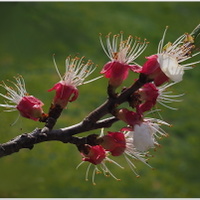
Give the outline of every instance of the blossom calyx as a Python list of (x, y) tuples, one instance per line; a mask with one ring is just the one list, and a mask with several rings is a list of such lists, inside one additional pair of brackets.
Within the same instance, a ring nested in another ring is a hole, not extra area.
[(126, 142), (124, 134), (121, 132), (108, 132), (108, 134), (103, 136), (102, 138), (103, 142), (102, 141), (101, 146), (103, 146), (105, 150), (109, 151), (113, 156), (119, 156), (124, 153), (124, 152), (126, 148)]
[(161, 70), (160, 65), (158, 61), (158, 57), (157, 55), (153, 55), (145, 58), (148, 59), (144, 64), (142, 68), (139, 70), (136, 71), (143, 74), (144, 74), (148, 76), (148, 80), (150, 81), (154, 81), (155, 85), (158, 86), (168, 81), (169, 81), (169, 77)]
[(103, 68), (101, 72), (100, 73), (105, 75), (106, 78), (109, 78), (109, 83), (111, 86), (116, 88), (121, 85), (123, 81), (127, 78), (129, 71), (129, 65), (121, 63), (117, 61), (111, 61), (107, 63), (106, 63)]
[(61, 82), (56, 83), (53, 88), (52, 88), (48, 90), (49, 92), (55, 90), (56, 92), (55, 97), (54, 95), (54, 99), (53, 101), (54, 105), (59, 105), (62, 107), (60, 108), (65, 108), (69, 101), (70, 102), (75, 101), (78, 97), (78, 89), (72, 85), (66, 85), (64, 81), (59, 81)]
[(86, 144), (85, 146), (87, 149), (87, 153), (86, 151), (82, 152), (81, 153), (82, 157), (83, 156), (82, 160), (85, 161), (87, 161), (95, 165), (99, 164), (106, 158), (106, 154), (105, 150), (102, 146), (98, 145), (92, 146)]
[(141, 114), (137, 112), (129, 111), (128, 109), (124, 108), (121, 109), (120, 109), (116, 112), (116, 114), (117, 112), (116, 117), (119, 119), (123, 121), (132, 127), (136, 124), (140, 124), (142, 120), (142, 116)]
[(44, 105), (43, 102), (42, 102), (38, 99), (31, 95), (32, 96), (24, 96), (16, 107), (16, 109), (20, 112), (21, 116), (37, 121), (38, 120), (41, 118), (42, 118), (43, 113), (42, 106)]
[(156, 104), (158, 96), (159, 96), (159, 91), (155, 85), (156, 84), (150, 83), (146, 83), (145, 85), (138, 90), (135, 94), (140, 97), (139, 98), (139, 99), (141, 103), (138, 106), (138, 108), (140, 111), (142, 113), (146, 111), (148, 111)]

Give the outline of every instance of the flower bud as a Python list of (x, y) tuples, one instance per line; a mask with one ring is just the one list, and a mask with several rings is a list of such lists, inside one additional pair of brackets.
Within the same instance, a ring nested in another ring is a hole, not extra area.
[(127, 110), (129, 109), (124, 108), (119, 110), (118, 109), (117, 118), (123, 121), (128, 124), (128, 125), (133, 126), (136, 124), (140, 124), (142, 120), (142, 118), (141, 114), (131, 111)]
[(54, 97), (53, 104), (55, 105), (59, 105), (63, 108), (65, 108), (65, 106), (69, 103), (67, 102), (71, 102), (77, 99), (78, 97), (78, 89), (72, 85), (66, 85), (63, 81), (59, 81), (61, 82), (55, 84), (54, 87), (48, 90), (49, 92), (53, 90), (56, 90), (56, 95)]
[(31, 119), (36, 121), (40, 118), (42, 117), (43, 112), (42, 107), (44, 104), (38, 99), (33, 96), (24, 96), (19, 103), (16, 108), (20, 113), (23, 117)]
[(126, 64), (121, 63), (116, 61), (111, 61), (113, 62), (109, 62), (106, 64), (105, 65), (101, 72), (101, 74), (105, 74), (105, 77), (108, 78), (109, 78), (109, 84), (114, 87), (116, 88), (121, 85), (123, 81), (127, 78), (129, 69), (129, 66)]
[(145, 58), (149, 59), (144, 63), (144, 64), (141, 70), (137, 72), (139, 72), (145, 74), (148, 76), (148, 79), (154, 81), (155, 85), (158, 86), (168, 81), (169, 80), (169, 76), (168, 78), (162, 70), (161, 71), (160, 65), (158, 61), (158, 57), (157, 55), (153, 55)]
[(103, 147), (99, 145), (93, 146), (88, 145), (86, 146), (88, 149), (88, 153), (84, 152), (81, 152), (81, 154), (83, 157), (82, 161), (83, 159), (83, 161), (87, 161), (95, 165), (99, 164), (105, 159), (106, 155), (106, 153)]
[(155, 86), (153, 83), (148, 83), (143, 86), (143, 87), (138, 90), (137, 94), (139, 94), (139, 99), (142, 103), (139, 105), (139, 109), (143, 114), (143, 112), (151, 110), (154, 105), (155, 107), (155, 105), (157, 101), (157, 99), (159, 95), (159, 91)]
[(108, 134), (103, 136), (103, 138), (102, 136), (103, 142), (101, 143), (101, 147), (102, 146), (108, 151), (110, 151), (113, 156), (119, 156), (124, 153), (124, 152), (126, 148), (126, 143), (124, 134), (121, 132), (108, 132)]

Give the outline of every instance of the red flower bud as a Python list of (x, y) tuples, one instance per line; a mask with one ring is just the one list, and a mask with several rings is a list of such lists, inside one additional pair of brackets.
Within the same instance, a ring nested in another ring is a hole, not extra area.
[(16, 108), (20, 113), (23, 117), (31, 119), (36, 121), (42, 116), (43, 112), (42, 107), (44, 104), (38, 99), (33, 96), (24, 96), (19, 103)]
[(99, 145), (93, 146), (88, 145), (87, 147), (88, 147), (89, 152), (87, 154), (82, 152), (81, 155), (82, 153), (83, 159), (81, 160), (86, 161), (87, 161), (95, 165), (99, 164), (105, 159), (106, 155), (106, 153), (103, 147)]
[(136, 124), (140, 124), (142, 122), (142, 118), (141, 114), (131, 111), (127, 110), (129, 109), (123, 108), (125, 109), (121, 109), (119, 110), (117, 115), (118, 119), (119, 119), (125, 122), (131, 126), (133, 127)]
[(153, 83), (148, 83), (143, 86), (143, 87), (139, 89), (138, 93), (140, 96), (139, 100), (140, 99), (142, 103), (139, 105), (139, 109), (142, 113), (146, 111), (148, 111), (156, 104), (158, 96), (159, 96), (159, 91), (155, 86)]
[(127, 78), (129, 71), (129, 65), (121, 63), (117, 61), (111, 61), (113, 62), (109, 62), (106, 64), (105, 65), (101, 72), (101, 74), (105, 74), (105, 77), (110, 79), (109, 82), (109, 84), (113, 86), (113, 87), (117, 87), (121, 85), (123, 81)]
[(63, 108), (69, 103), (67, 102), (71, 102), (77, 99), (78, 97), (78, 89), (72, 85), (67, 85), (63, 82), (65, 81), (61, 81), (57, 83), (56, 83), (53, 88), (52, 88), (48, 90), (49, 92), (53, 90), (56, 90), (56, 94), (54, 98), (53, 102), (55, 105), (59, 105)]
[(140, 71), (139, 69), (138, 72), (148, 75), (149, 80), (150, 79), (152, 79), (153, 82), (154, 80), (155, 85), (158, 86), (159, 86), (168, 81), (169, 81), (169, 76), (168, 78), (162, 70), (161, 71), (160, 65), (158, 61), (158, 57), (157, 55), (153, 55), (145, 58), (149, 59), (146, 61)]
[(102, 136), (103, 142), (100, 144), (108, 151), (110, 151), (113, 156), (119, 156), (124, 153), (124, 152), (126, 148), (126, 143), (124, 134), (120, 132), (108, 132), (108, 134), (103, 136), (103, 138)]

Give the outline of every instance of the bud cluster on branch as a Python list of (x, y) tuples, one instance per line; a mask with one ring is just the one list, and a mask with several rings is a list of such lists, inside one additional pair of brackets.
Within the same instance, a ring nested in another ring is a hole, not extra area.
[[(148, 45), (148, 41), (129, 35), (126, 39), (122, 32), (116, 35), (110, 33), (106, 36), (105, 43), (101, 33), (100, 36), (100, 43), (105, 53), (110, 60), (105, 64), (100, 72), (102, 75), (88, 81), (84, 81), (88, 76), (93, 73), (96, 68), (91, 60), (85, 62), (83, 57), (67, 57), (65, 65), (65, 74), (61, 76), (53, 56), (55, 68), (60, 79), (48, 92), (55, 91), (55, 95), (47, 113), (43, 110), (44, 103), (26, 91), (24, 79), (20, 76), (14, 77), (15, 81), (2, 82), (1, 87), (6, 90), (6, 94), (0, 92), (0, 96), (5, 99), (5, 103), (0, 104), (6, 111), (18, 111), (21, 116), (35, 121), (39, 121), (44, 124), (44, 128), (37, 128), (31, 132), (20, 135), (7, 142), (0, 145), (0, 157), (12, 154), (24, 148), (32, 149), (35, 144), (47, 141), (60, 141), (64, 143), (70, 143), (76, 146), (82, 157), (82, 161), (78, 167), (83, 163), (89, 163), (86, 173), (86, 181), (88, 179), (91, 166), (93, 166), (92, 179), (93, 184), (95, 184), (95, 174), (102, 172), (107, 176), (111, 176), (117, 180), (119, 180), (108, 168), (106, 164), (108, 162), (115, 164), (120, 168), (124, 168), (113, 159), (116, 157), (123, 156), (134, 173), (139, 176), (135, 169), (134, 160), (139, 160), (151, 168), (147, 161), (150, 156), (149, 150), (160, 145), (157, 140), (168, 135), (161, 126), (171, 126), (170, 124), (160, 119), (149, 117), (151, 113), (160, 111), (154, 108), (159, 104), (173, 110), (177, 109), (168, 105), (173, 102), (180, 102), (180, 97), (184, 94), (171, 94), (170, 87), (182, 81), (185, 70), (192, 69), (194, 65), (200, 63), (200, 60), (189, 62), (184, 62), (200, 54), (199, 47), (200, 24), (190, 34), (186, 33), (182, 35), (173, 42), (165, 43), (165, 38), (168, 27), (167, 26), (162, 37), (158, 45), (158, 52), (145, 58), (148, 60), (142, 65), (134, 61), (144, 52)], [(102, 104), (86, 116), (80, 123), (67, 127), (58, 129), (54, 129), (55, 124), (70, 102), (75, 101), (79, 96), (79, 92), (78, 87), (104, 77), (108, 80), (107, 92), (108, 98)], [(106, 128), (110, 128), (113, 124), (120, 120), (124, 122), (124, 126), (119, 130), (109, 131), (105, 131)], [(126, 88), (123, 84), (128, 77), (131, 78), (132, 74), (138, 75), (137, 79), (132, 78), (132, 85)], [(84, 137), (74, 136), (77, 134), (98, 129), (102, 130), (94, 134), (90, 134)]]

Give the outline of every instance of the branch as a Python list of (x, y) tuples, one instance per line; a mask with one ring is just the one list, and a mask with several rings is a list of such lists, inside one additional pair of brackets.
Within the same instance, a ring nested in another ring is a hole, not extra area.
[(14, 153), (19, 151), (19, 150), (24, 148), (31, 149), (33, 148), (35, 144), (47, 141), (60, 141), (64, 143), (74, 143), (74, 139), (73, 135), (101, 128), (106, 128), (110, 127), (114, 123), (119, 120), (114, 116), (107, 118), (101, 120), (101, 118), (108, 114), (112, 114), (114, 109), (119, 105), (128, 100), (132, 94), (145, 84), (148, 81), (140, 74), (140, 78), (130, 87), (123, 91), (120, 95), (115, 98), (110, 98), (107, 100), (100, 106), (93, 111), (81, 122), (77, 124), (68, 127), (55, 130), (49, 130), (45, 133), (45, 128), (41, 129), (37, 128), (29, 133), (25, 133), (16, 137), (9, 141), (0, 145), (0, 158)]
[(94, 123), (100, 119), (108, 113), (113, 114), (113, 109), (119, 105), (129, 100), (130, 96), (141, 87), (146, 83), (150, 81), (151, 80), (148, 80), (146, 75), (142, 74), (140, 74), (140, 76), (138, 80), (134, 82), (134, 84), (130, 87), (124, 90), (119, 96), (114, 98), (110, 98), (99, 107), (97, 108), (92, 112), (85, 118), (84, 122), (90, 121), (90, 123)]
[(60, 141), (64, 143), (71, 143), (72, 137), (72, 135), (87, 131), (101, 128), (105, 127), (109, 127), (115, 122), (119, 120), (114, 117), (112, 117), (102, 120), (101, 120), (92, 127), (92, 126), (88, 127), (90, 126), (85, 127), (83, 123), (79, 123), (75, 125), (66, 128), (49, 131), (48, 134), (42, 132), (42, 129), (37, 128), (30, 133), (25, 133), (20, 135), (5, 143), (1, 144), (0, 145), (0, 157), (3, 157), (12, 154), (16, 152), (19, 152), (19, 150), (24, 148), (29, 149), (31, 150), (34, 146), (36, 144), (47, 141)]

